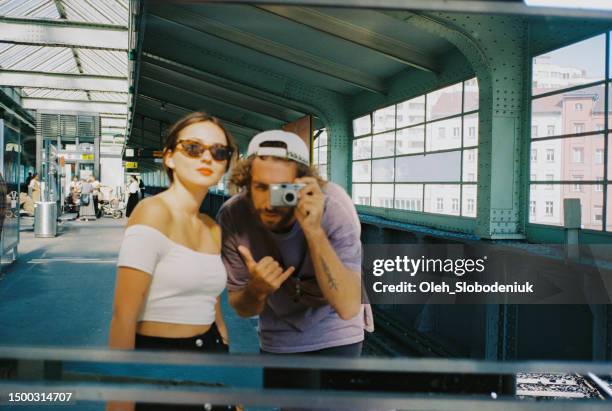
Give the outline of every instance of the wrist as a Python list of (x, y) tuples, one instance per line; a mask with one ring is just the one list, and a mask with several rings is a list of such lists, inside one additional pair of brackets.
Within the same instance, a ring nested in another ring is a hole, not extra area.
[(267, 296), (268, 295), (255, 289), (254, 288), (250, 282), (246, 287), (245, 292), (248, 297), (260, 303), (262, 303), (266, 300)]
[(325, 231), (323, 229), (320, 225), (315, 228), (312, 228), (307, 230), (303, 230), (304, 234), (304, 235), (309, 242), (314, 241), (319, 241), (326, 237)]

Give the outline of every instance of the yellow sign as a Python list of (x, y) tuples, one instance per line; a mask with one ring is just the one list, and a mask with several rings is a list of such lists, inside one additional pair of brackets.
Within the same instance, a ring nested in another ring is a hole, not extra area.
[(93, 161), (94, 159), (94, 154), (81, 154), (81, 158), (82, 160), (86, 160)]
[(138, 168), (138, 162), (126, 162), (125, 168), (128, 169), (133, 169)]

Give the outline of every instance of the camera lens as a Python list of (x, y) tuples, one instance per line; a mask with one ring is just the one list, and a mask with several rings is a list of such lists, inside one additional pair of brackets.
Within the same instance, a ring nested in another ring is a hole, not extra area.
[(294, 193), (288, 192), (290, 193), (286, 193), (284, 197), (284, 201), (287, 203), (291, 203), (294, 202), (295, 198), (295, 197)]

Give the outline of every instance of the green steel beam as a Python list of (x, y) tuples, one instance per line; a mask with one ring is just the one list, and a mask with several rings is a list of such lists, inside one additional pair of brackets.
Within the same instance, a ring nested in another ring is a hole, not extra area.
[(378, 53), (408, 66), (431, 72), (439, 72), (439, 65), (435, 58), (420, 50), (417, 44), (411, 43), (407, 36), (402, 41), (388, 37), (380, 33), (324, 13), (322, 9), (277, 5), (260, 5), (255, 7), (268, 12), (333, 36), (353, 43)]
[(128, 91), (128, 81), (126, 77), (93, 75), (89, 75), (70, 73), (61, 73), (34, 71), (15, 70), (0, 69), (0, 84), (13, 87), (29, 87), (44, 88), (64, 90), (82, 90), (106, 92), (117, 92), (124, 93)]
[[(531, 7), (518, 0), (512, 1), (494, 0), (371, 0), (343, 0), (341, 6), (358, 8), (373, 9), (404, 10), (408, 9), (412, 10), (486, 14), (501, 15), (516, 15), (549, 17), (553, 16), (598, 19), (612, 19), (612, 11), (594, 7), (588, 9), (584, 7), (579, 8), (557, 7)], [(282, 4), (296, 6), (331, 7), (338, 7), (340, 3), (336, 0), (283, 0)], [(245, 0), (190, 0), (190, 3), (245, 3)], [(249, 0), (249, 4), (279, 4), (279, 0)]]
[(51, 19), (26, 19), (1, 16), (0, 21), (1, 42), (14, 44), (53, 47), (71, 47), (87, 49), (95, 49), (119, 51), (126, 51), (128, 42), (128, 34), (127, 27), (121, 26)]
[(284, 107), (264, 101), (236, 92), (227, 89), (175, 71), (169, 68), (162, 67), (152, 64), (147, 61), (142, 61), (140, 70), (141, 78), (153, 78), (192, 93), (196, 92), (209, 99), (227, 104), (231, 104), (237, 108), (256, 113), (285, 122), (289, 122), (304, 116), (304, 114), (285, 109)]
[[(179, 119), (193, 112), (194, 110), (171, 103), (167, 103), (152, 97), (144, 95), (138, 96), (136, 111), (137, 115), (142, 114), (146, 117), (157, 120), (163, 121), (169, 124), (173, 123)], [(232, 128), (236, 130), (241, 130), (241, 133), (248, 135), (253, 135), (263, 130), (252, 126), (238, 123), (222, 117), (217, 117), (223, 122), (224, 126)]]
[(321, 56), (317, 56), (253, 34), (235, 28), (182, 8), (157, 3), (149, 12), (157, 19), (183, 29), (190, 29), (196, 32), (204, 33), (221, 39), (279, 59), (340, 80), (369, 91), (384, 94), (386, 90), (383, 80), (369, 74), (348, 66), (327, 60)]
[(186, 90), (158, 80), (141, 75), (139, 82), (141, 93), (169, 103), (178, 104), (194, 111), (204, 110), (210, 114), (229, 119), (235, 122), (242, 120), (245, 124), (258, 125), (265, 129), (273, 129), (281, 126), (283, 122), (258, 113), (239, 109), (229, 104), (217, 101), (195, 92)]
[[(251, 97), (260, 101), (267, 102), (275, 105), (284, 107), (292, 112), (304, 115), (313, 113), (313, 108), (307, 105), (297, 101), (290, 100), (278, 95), (263, 91), (261, 89), (247, 85), (241, 82), (231, 80), (222, 76), (216, 75), (203, 70), (162, 57), (152, 53), (142, 53), (142, 61), (146, 62), (197, 78), (208, 83), (236, 93)], [(160, 38), (155, 40), (156, 46), (163, 48), (174, 47), (175, 43), (167, 39)]]

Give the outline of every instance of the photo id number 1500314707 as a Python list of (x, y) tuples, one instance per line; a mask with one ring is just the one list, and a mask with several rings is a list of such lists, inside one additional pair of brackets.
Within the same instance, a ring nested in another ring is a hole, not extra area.
[(74, 392), (30, 392), (22, 391), (20, 392), (10, 392), (0, 396), (0, 405), (31, 405), (36, 404), (40, 405), (45, 404), (53, 405), (54, 404), (58, 405), (59, 404), (66, 405), (74, 403)]

